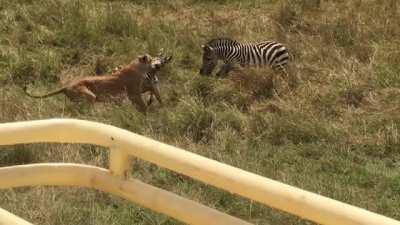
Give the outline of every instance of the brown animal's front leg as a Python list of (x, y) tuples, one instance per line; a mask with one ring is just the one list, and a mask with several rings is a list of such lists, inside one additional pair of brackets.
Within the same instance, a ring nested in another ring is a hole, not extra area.
[(128, 86), (126, 90), (129, 98), (132, 104), (137, 106), (139, 111), (145, 114), (146, 114), (146, 111), (147, 107), (145, 103), (142, 98), (141, 94), (143, 89), (142, 86), (142, 80), (140, 80), (136, 83), (134, 83)]
[(132, 104), (137, 106), (139, 111), (145, 114), (146, 114), (147, 108), (147, 107), (140, 94), (133, 96), (129, 96), (129, 98), (132, 103)]

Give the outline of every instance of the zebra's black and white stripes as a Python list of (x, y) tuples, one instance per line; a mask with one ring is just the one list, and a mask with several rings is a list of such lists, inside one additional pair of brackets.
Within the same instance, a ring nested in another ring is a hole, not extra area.
[(242, 66), (269, 66), (275, 70), (284, 69), (289, 60), (289, 54), (287, 48), (280, 43), (272, 41), (267, 41), (256, 43), (241, 43), (232, 39), (222, 38), (210, 40), (207, 44), (202, 46), (203, 50), (203, 64), (199, 74), (208, 75), (211, 73), (217, 64), (218, 60), (223, 60), (225, 64), (221, 68), (221, 70), (216, 74), (221, 75), (227, 74), (234, 64), (238, 64)]
[(156, 85), (158, 85), (159, 81), (158, 77), (157, 76), (155, 71), (151, 72), (149, 72), (145, 74), (145, 78), (143, 84), (143, 90), (144, 92), (149, 90)]

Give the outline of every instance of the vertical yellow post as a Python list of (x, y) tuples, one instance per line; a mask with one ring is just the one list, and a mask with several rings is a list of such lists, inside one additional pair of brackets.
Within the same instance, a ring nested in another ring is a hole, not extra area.
[(123, 179), (127, 179), (130, 165), (130, 161), (129, 156), (126, 152), (121, 149), (113, 147), (114, 148), (110, 148), (109, 168), (112, 175), (117, 176)]

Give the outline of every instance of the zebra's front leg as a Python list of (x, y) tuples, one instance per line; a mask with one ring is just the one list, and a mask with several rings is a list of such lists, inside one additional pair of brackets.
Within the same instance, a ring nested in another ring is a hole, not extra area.
[(234, 67), (230, 64), (226, 64), (222, 65), (220, 69), (217, 73), (216, 75), (219, 77), (225, 77), (233, 68)]
[(147, 106), (150, 106), (154, 100), (154, 96), (153, 93), (150, 93), (150, 96), (147, 102)]
[(153, 86), (153, 93), (152, 93), (158, 101), (161, 107), (162, 105), (163, 107), (163, 103), (160, 93), (160, 91), (158, 83), (154, 83)]

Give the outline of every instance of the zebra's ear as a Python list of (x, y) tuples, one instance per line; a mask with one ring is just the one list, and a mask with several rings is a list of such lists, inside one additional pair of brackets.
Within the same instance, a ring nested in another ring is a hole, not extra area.
[(207, 45), (201, 45), (202, 49), (205, 51), (212, 51), (213, 50), (212, 47), (211, 47)]

